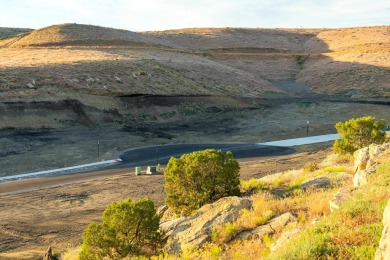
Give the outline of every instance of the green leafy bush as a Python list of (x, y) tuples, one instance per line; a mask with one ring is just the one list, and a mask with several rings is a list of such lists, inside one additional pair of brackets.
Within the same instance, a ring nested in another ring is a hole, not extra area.
[(132, 202), (129, 198), (126, 201), (114, 202), (107, 207), (104, 212), (102, 218), (102, 224), (91, 222), (83, 233), (83, 242), (81, 251), (79, 257), (80, 260), (99, 259), (115, 259), (140, 255), (147, 255), (153, 253), (162, 241), (162, 235), (159, 229), (159, 223), (160, 219), (156, 212), (154, 204), (150, 199), (142, 199)]
[(345, 122), (338, 122), (335, 126), (340, 136), (340, 139), (336, 140), (334, 144), (334, 150), (339, 154), (351, 154), (357, 150), (361, 148), (365, 147), (373, 143), (379, 144), (385, 142), (385, 129), (386, 123), (384, 119), (376, 120), (375, 117), (368, 116), (349, 120)]
[(185, 154), (178, 159), (172, 157), (168, 163), (164, 172), (165, 180), (166, 204), (177, 214), (189, 215), (195, 210), (206, 204), (211, 203), (223, 197), (240, 195), (239, 180), (239, 164), (233, 157), (231, 152), (224, 153), (211, 149), (194, 152), (189, 154)]

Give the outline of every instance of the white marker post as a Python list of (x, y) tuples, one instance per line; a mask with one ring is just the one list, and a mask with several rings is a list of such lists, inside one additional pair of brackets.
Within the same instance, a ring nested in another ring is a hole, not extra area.
[(307, 132), (307, 137), (309, 134), (309, 119), (307, 122), (307, 130), (306, 128)]

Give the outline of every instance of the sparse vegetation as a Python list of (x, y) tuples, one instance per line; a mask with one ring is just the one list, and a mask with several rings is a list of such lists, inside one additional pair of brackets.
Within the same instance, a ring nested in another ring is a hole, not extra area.
[(93, 223), (89, 224), (83, 234), (83, 243), (81, 247), (81, 251), (79, 257), (81, 260), (96, 259), (116, 259), (130, 256), (147, 255), (153, 254), (162, 242), (162, 234), (159, 228), (159, 222), (160, 218), (156, 215), (156, 210), (152, 201), (148, 199), (143, 199), (133, 202), (128, 199), (120, 202), (114, 202), (107, 207), (103, 214), (101, 224)]
[(309, 162), (305, 164), (303, 170), (305, 172), (314, 172), (314, 171), (319, 169), (318, 164), (314, 162)]
[(240, 195), (239, 184), (239, 165), (237, 161), (233, 159), (233, 155), (230, 151), (225, 154), (221, 151), (217, 151), (212, 149), (182, 155), (179, 159), (173, 158), (170, 159), (164, 172), (165, 180), (166, 203), (172, 210), (178, 214), (183, 214), (188, 215), (205, 204), (213, 202), (225, 196), (235, 196)]
[(351, 154), (355, 151), (359, 149), (367, 146), (373, 143), (380, 144), (385, 141), (385, 129), (386, 123), (384, 119), (376, 120), (375, 117), (367, 116), (368, 117), (363, 117), (349, 120), (345, 122), (338, 122), (335, 126), (341, 138), (335, 141), (334, 146), (334, 150), (341, 155), (346, 154)]

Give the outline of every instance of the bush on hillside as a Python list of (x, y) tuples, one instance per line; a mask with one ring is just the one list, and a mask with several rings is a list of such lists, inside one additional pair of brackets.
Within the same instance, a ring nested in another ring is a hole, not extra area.
[(149, 255), (155, 251), (162, 241), (162, 235), (159, 229), (159, 223), (160, 219), (156, 212), (154, 204), (150, 199), (142, 199), (132, 202), (130, 198), (126, 200), (118, 202), (114, 202), (107, 207), (104, 212), (102, 218), (102, 224), (91, 222), (83, 233), (83, 242), (80, 254), (79, 259), (83, 260), (96, 259), (118, 259), (126, 257), (131, 257), (139, 255)]
[(385, 129), (386, 123), (384, 119), (376, 120), (375, 117), (368, 116), (349, 120), (345, 122), (338, 122), (335, 126), (340, 136), (340, 139), (336, 140), (334, 144), (334, 149), (337, 153), (342, 155), (347, 154), (351, 154), (357, 150), (361, 148), (365, 147), (373, 143), (382, 144), (385, 140)]
[(169, 162), (164, 172), (165, 178), (166, 204), (177, 214), (189, 215), (195, 210), (206, 204), (211, 203), (223, 197), (240, 195), (239, 166), (238, 162), (234, 158), (231, 152), (224, 153), (211, 149), (199, 151), (184, 155), (177, 159), (172, 157)]

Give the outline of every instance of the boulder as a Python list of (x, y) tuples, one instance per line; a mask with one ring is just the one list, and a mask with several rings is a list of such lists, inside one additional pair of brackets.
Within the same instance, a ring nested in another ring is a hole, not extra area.
[(168, 209), (168, 206), (164, 205), (163, 205), (158, 208), (156, 214), (157, 212), (157, 214), (160, 218), (161, 219), (164, 215)]
[(276, 232), (280, 232), (287, 224), (291, 222), (296, 221), (296, 218), (290, 213), (288, 212), (274, 218), (269, 221), (269, 224), (274, 231)]
[(205, 205), (198, 210), (193, 216), (180, 218), (162, 223), (160, 227), (165, 231), (168, 236), (166, 247), (166, 250), (170, 253), (180, 253), (184, 248), (195, 247), (199, 247), (209, 240), (214, 227), (231, 222), (238, 218), (242, 209), (251, 209), (253, 201), (247, 198), (231, 197), (225, 197), (211, 204)]
[(29, 82), (27, 83), (27, 87), (31, 89), (36, 87), (35, 86), (33, 83)]
[(351, 199), (351, 191), (348, 189), (343, 188), (338, 191), (338, 193), (329, 201), (330, 211), (332, 212), (339, 208), (341, 204), (342, 204), (350, 199)]
[(361, 170), (357, 172), (356, 172), (353, 179), (353, 186), (356, 187), (356, 188), (364, 185), (367, 184), (367, 172), (365, 170)]
[(316, 178), (304, 181), (304, 182), (299, 185), (299, 188), (303, 189), (314, 188), (325, 188), (331, 185), (329, 178), (325, 177), (320, 177)]
[(289, 230), (283, 233), (282, 234), (270, 247), (271, 252), (273, 252), (277, 250), (289, 242), (295, 237), (302, 232), (300, 228), (294, 228), (296, 229)]
[(369, 148), (370, 147), (364, 147), (354, 152), (354, 159), (355, 157), (354, 164), (354, 171), (355, 173), (362, 170), (365, 170), (369, 159), (370, 159)]
[(270, 220), (264, 225), (257, 227), (257, 228), (239, 233), (236, 237), (236, 239), (244, 240), (245, 239), (262, 239), (265, 235), (274, 234), (274, 233), (282, 231), (288, 224), (296, 221), (296, 219), (291, 213), (287, 212)]
[(384, 211), (383, 218), (383, 223), (384, 227), (382, 232), (382, 236), (377, 250), (375, 256), (375, 260), (385, 260), (390, 259), (390, 200), (388, 200), (387, 205)]

